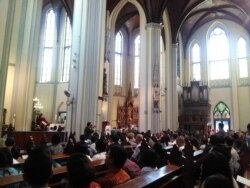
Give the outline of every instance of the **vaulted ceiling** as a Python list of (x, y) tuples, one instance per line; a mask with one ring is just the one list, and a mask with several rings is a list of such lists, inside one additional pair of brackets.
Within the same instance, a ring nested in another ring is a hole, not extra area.
[[(161, 23), (164, 10), (166, 10), (169, 17), (170, 24), (171, 28), (172, 38), (172, 42), (175, 43), (176, 42), (178, 33), (181, 32), (181, 34), (184, 44), (185, 45), (194, 32), (200, 27), (206, 23), (215, 19), (223, 19), (230, 20), (237, 23), (242, 26), (250, 33), (250, 0), (137, 0), (142, 6), (146, 13), (146, 18), (148, 23), (152, 22), (157, 23)], [(126, 5), (119, 14), (116, 26), (116, 30), (119, 30), (122, 26), (126, 28), (128, 32), (131, 32), (139, 27), (139, 14), (135, 7), (131, 3), (127, 3)], [(74, 0), (44, 0), (44, 4), (51, 2), (55, 6), (59, 4), (64, 7), (70, 16), (72, 17), (73, 13), (73, 8)], [(111, 12), (114, 8), (121, 0), (107, 0), (107, 9)]]

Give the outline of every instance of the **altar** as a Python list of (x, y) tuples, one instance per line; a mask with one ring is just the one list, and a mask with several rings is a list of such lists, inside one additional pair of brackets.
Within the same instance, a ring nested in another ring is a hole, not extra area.
[(139, 115), (139, 108), (138, 106), (134, 106), (134, 102), (133, 100), (131, 88), (130, 88), (128, 92), (128, 95), (123, 105), (122, 105), (118, 103), (117, 112), (117, 123), (118, 127), (123, 128), (130, 128), (128, 129), (134, 128), (138, 129)]

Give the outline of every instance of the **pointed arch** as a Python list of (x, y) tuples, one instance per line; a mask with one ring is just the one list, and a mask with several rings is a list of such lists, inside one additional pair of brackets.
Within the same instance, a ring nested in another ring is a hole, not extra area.
[(238, 68), (238, 72), (239, 78), (244, 78), (248, 77), (248, 70), (247, 53), (247, 42), (243, 36), (240, 36), (237, 41), (237, 56)]
[(119, 86), (121, 87), (122, 85), (122, 67), (123, 51), (123, 35), (121, 31), (118, 31), (115, 38), (115, 63), (114, 67), (115, 65), (114, 80), (114, 85)]
[(208, 30), (207, 41), (207, 50), (208, 58), (210, 73), (210, 80), (230, 79), (229, 78), (229, 42), (228, 37), (225, 26), (219, 22), (216, 21), (216, 22), (212, 24)]
[(190, 60), (190, 78), (191, 80), (195, 80), (197, 81), (201, 80), (201, 48), (199, 42), (197, 40), (193, 40), (195, 41), (192, 41), (190, 46), (189, 49), (190, 56), (189, 54)]
[(54, 45), (55, 39), (56, 29), (55, 14), (52, 8), (51, 8), (47, 10), (47, 11), (45, 19), (45, 25), (44, 34), (42, 58), (41, 69), (39, 82), (47, 82), (51, 81), (52, 68), (53, 56)]
[(229, 128), (230, 130), (230, 110), (228, 106), (227, 106), (225, 102), (221, 101), (220, 100), (214, 108), (213, 113), (214, 124), (215, 128), (215, 129), (219, 129), (218, 128), (219, 123), (223, 123), (224, 124), (224, 128), (226, 132)]

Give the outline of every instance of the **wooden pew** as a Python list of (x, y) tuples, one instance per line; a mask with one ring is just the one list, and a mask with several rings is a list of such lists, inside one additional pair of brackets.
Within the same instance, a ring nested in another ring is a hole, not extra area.
[[(117, 186), (114, 188), (128, 188), (126, 187), (133, 188), (150, 188), (154, 187), (158, 188), (169, 187), (169, 188), (176, 187), (183, 187), (183, 171), (184, 167), (182, 166), (178, 166), (169, 164), (169, 165), (163, 167), (158, 169), (158, 170), (151, 172), (135, 178), (123, 184)], [(202, 156), (203, 152), (203, 150), (198, 150), (193, 153), (193, 157), (195, 160), (199, 160)]]
[[(61, 154), (57, 154), (51, 155), (51, 158), (56, 161), (67, 161), (67, 160), (70, 156), (69, 154), (59, 153)], [(25, 160), (26, 159), (19, 159), (14, 161), (14, 166), (22, 166), (24, 164)]]
[[(12, 176), (7, 176), (0, 178), (0, 188), (2, 187), (6, 187), (10, 185), (12, 185), (18, 183), (24, 183), (23, 176), (21, 173), (20, 175)], [(60, 181), (61, 179), (66, 177), (67, 173), (67, 166), (63, 166), (59, 167), (53, 168), (53, 175), (50, 181), (50, 184), (54, 184), (56, 182)], [(105, 163), (105, 160), (95, 160), (97, 161), (93, 161), (92, 163), (95, 168), (96, 172), (96, 175), (99, 176), (107, 172), (107, 167)]]
[(157, 170), (150, 172), (132, 179), (125, 183), (117, 186), (114, 187), (116, 188), (140, 188), (157, 187), (157, 188), (169, 181), (170, 181), (177, 176), (181, 174), (182, 168), (174, 165), (169, 165), (162, 167)]

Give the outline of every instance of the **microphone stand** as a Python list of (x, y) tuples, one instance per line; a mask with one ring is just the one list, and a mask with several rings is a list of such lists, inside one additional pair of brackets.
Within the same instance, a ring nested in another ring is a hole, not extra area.
[(67, 106), (70, 106), (71, 104), (71, 112), (70, 117), (71, 115), (70, 126), (70, 135), (72, 133), (73, 121), (73, 108), (74, 98), (73, 96), (70, 100), (70, 96), (66, 97), (68, 98), (67, 101)]
[(72, 97), (71, 101), (70, 105), (71, 103), (71, 122), (70, 129), (70, 133), (72, 133), (73, 121), (73, 109), (74, 97)]

